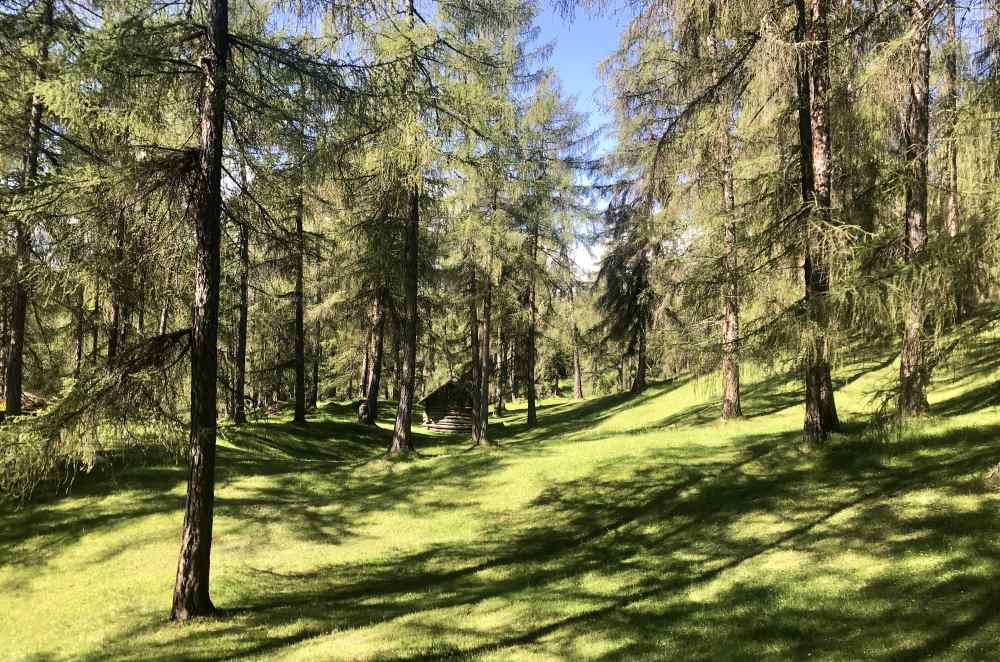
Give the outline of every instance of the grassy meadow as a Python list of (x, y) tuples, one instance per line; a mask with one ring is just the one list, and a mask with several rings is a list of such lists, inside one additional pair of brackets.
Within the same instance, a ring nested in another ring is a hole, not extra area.
[(537, 428), (528, 430), (518, 406), (491, 427), (497, 449), (468, 451), (466, 438), (419, 434), (419, 458), (400, 462), (383, 460), (393, 413), (387, 403), (378, 431), (358, 426), (348, 404), (326, 403), (301, 430), (284, 417), (221, 431), (211, 594), (223, 616), (186, 625), (167, 621), (180, 534), (186, 470), (150, 457), (143, 467), (103, 469), (77, 478), (68, 497), (40, 497), (24, 508), (0, 513), (0, 659), (5, 660), (513, 660), (855, 660), (995, 660), (1000, 638), (1000, 494), (983, 489), (983, 471), (1000, 460), (1000, 340), (985, 340), (958, 364), (939, 371), (931, 393), (934, 416), (894, 438), (875, 437), (863, 427), (873, 394), (896, 367), (876, 360), (841, 371), (838, 406), (846, 428), (823, 448), (805, 448), (798, 439), (802, 416), (798, 375), (747, 375), (743, 421), (721, 424), (712, 382), (680, 378), (637, 395), (543, 402)]

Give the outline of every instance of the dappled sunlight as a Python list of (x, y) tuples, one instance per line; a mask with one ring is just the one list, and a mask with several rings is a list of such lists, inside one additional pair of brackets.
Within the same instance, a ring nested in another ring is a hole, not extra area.
[[(464, 438), (421, 434), (423, 457), (401, 463), (383, 461), (386, 431), (357, 425), (346, 407), (328, 404), (304, 430), (271, 420), (223, 433), (214, 553), (214, 597), (224, 617), (177, 627), (165, 621), (182, 499), (180, 467), (136, 467), (82, 480), (81, 491), (6, 514), (1, 540), (5, 557), (25, 560), (0, 572), (7, 621), (6, 656), (48, 650), (41, 659), (130, 660), (140, 648), (144, 659), (437, 659), (456, 655), (488, 660), (686, 658), (932, 659), (982, 657), (1000, 635), (995, 609), (995, 558), (1000, 557), (1000, 495), (983, 491), (976, 479), (996, 455), (1000, 416), (981, 417), (974, 428), (946, 418), (894, 440), (875, 442), (844, 433), (823, 448), (802, 448), (790, 418), (754, 419), (723, 425), (713, 420), (671, 429), (658, 424), (696, 406), (705, 395), (694, 383), (651, 385), (641, 396), (543, 402), (538, 428), (526, 429), (516, 407), (493, 431), (500, 447), (467, 453)], [(759, 389), (784, 388), (784, 382), (765, 379)], [(42, 643), (69, 629), (57, 648)], [(39, 608), (54, 614), (44, 623), (33, 617)]]

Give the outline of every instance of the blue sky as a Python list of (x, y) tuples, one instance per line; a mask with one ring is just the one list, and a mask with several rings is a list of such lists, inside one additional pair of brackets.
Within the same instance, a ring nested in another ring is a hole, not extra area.
[[(604, 100), (598, 66), (617, 46), (619, 35), (625, 24), (625, 18), (621, 16), (596, 16), (578, 10), (573, 18), (565, 18), (548, 3), (544, 4), (537, 21), (540, 31), (539, 40), (542, 45), (554, 41), (554, 49), (548, 65), (554, 69), (561, 81), (565, 93), (576, 98), (577, 108), (588, 115), (591, 128), (597, 129), (610, 122), (610, 117), (603, 109)], [(573, 253), (573, 258), (581, 272), (593, 275), (597, 270), (599, 261), (603, 252), (599, 246), (591, 247), (578, 243)], [(609, 145), (605, 138), (601, 143), (602, 150)]]
[(540, 12), (537, 23), (541, 30), (539, 37), (541, 43), (555, 42), (554, 50), (548, 64), (555, 70), (561, 80), (565, 93), (576, 97), (578, 109), (588, 114), (592, 128), (597, 129), (611, 119), (600, 107), (603, 103), (598, 66), (617, 46), (619, 35), (625, 24), (625, 17), (609, 15), (596, 16), (578, 9), (573, 18), (565, 18), (549, 3), (545, 3)]

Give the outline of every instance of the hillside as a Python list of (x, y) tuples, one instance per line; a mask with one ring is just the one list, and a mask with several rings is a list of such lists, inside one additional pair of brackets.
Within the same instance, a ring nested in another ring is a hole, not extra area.
[(187, 475), (182, 467), (166, 465), (80, 476), (68, 497), (42, 501), (0, 517), (0, 658), (37, 660), (316, 659), (434, 659), (451, 656), (493, 660), (606, 659), (992, 659), (1000, 633), (997, 559), (1000, 555), (1000, 495), (982, 489), (983, 470), (1000, 459), (1000, 391), (996, 383), (1000, 341), (986, 341), (959, 366), (940, 373), (931, 395), (935, 416), (916, 431), (885, 442), (865, 436), (860, 421), (870, 394), (894, 366), (876, 362), (838, 376), (846, 383), (837, 396), (848, 427), (821, 450), (800, 447), (801, 410), (793, 378), (762, 376), (745, 390), (746, 421), (717, 423), (712, 384), (683, 379), (652, 386), (640, 396), (546, 401), (536, 430), (527, 430), (517, 409), (492, 430), (498, 450), (466, 452), (466, 439), (419, 435), (420, 458), (394, 463), (380, 459), (388, 437), (386, 420), (377, 434), (354, 423), (349, 407), (329, 402), (303, 431), (277, 419), (223, 432), (213, 552), (213, 598), (226, 617), (182, 626), (167, 622)]

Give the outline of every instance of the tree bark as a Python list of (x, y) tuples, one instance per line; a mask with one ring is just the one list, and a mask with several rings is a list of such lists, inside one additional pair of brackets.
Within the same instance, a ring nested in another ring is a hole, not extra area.
[(403, 337), (404, 350), (403, 363), (403, 377), (392, 441), (388, 452), (390, 456), (404, 455), (414, 450), (412, 438), (412, 412), (415, 389), (416, 359), (418, 319), (418, 263), (420, 205), (419, 190), (414, 186), (410, 193), (410, 207), (405, 232), (405, 251), (403, 269), (404, 302)]
[(488, 431), (490, 392), (490, 385), (493, 373), (491, 340), (492, 328), (492, 287), (491, 276), (487, 272), (485, 281), (483, 297), (483, 313), (480, 322), (479, 337), (480, 389), (478, 401), (479, 409), (479, 415), (476, 421), (479, 431), (475, 440), (480, 445), (489, 445)]
[[(318, 408), (320, 359), (322, 355), (321, 332), (321, 323), (318, 317), (314, 322), (313, 329), (313, 348), (312, 385), (309, 406), (314, 411)], [(318, 286), (316, 294), (316, 304), (318, 305), (322, 302), (322, 297)]]
[(956, 0), (946, 0), (946, 21), (945, 71), (943, 95), (945, 115), (945, 138), (947, 145), (947, 170), (948, 176), (947, 189), (948, 195), (946, 225), (948, 235), (953, 238), (957, 236), (959, 229), (957, 152), (956, 132), (958, 97), (958, 59), (959, 43), (957, 35), (956, 14)]
[[(15, 221), (15, 271), (12, 290), (10, 343), (6, 358), (5, 391), (5, 415), (21, 415), (22, 403), (24, 368), (24, 345), (29, 292), (27, 282), (31, 251), (31, 229), (19, 217)], [(33, 94), (29, 113), (28, 130), (21, 180), (21, 188), (28, 191), (36, 182), (42, 141), (41, 132), (44, 103), (37, 93)], [(44, 81), (53, 31), (54, 17), (53, 0), (44, 0), (42, 7), (42, 31), (39, 41), (39, 52), (35, 70), (36, 84)]]
[(505, 330), (505, 326), (502, 322), (497, 325), (498, 345), (498, 350), (496, 356), (496, 380), (494, 410), (494, 416), (499, 418), (505, 415), (505, 390), (507, 383), (508, 372), (507, 349), (507, 343)]
[(579, 345), (579, 329), (574, 319), (572, 326), (573, 357), (574, 379), (573, 400), (581, 400), (583, 397), (582, 372), (581, 355)]
[(100, 297), (101, 286), (99, 282), (95, 284), (95, 288), (92, 325), (91, 331), (92, 335), (92, 348), (91, 355), (92, 361), (96, 363), (98, 358), (99, 346), (99, 340), (100, 328), (102, 324), (102, 315)]
[(401, 347), (401, 337), (402, 333), (401, 324), (397, 314), (393, 313), (393, 364), (394, 372), (392, 398), (398, 402), (400, 395), (400, 387), (402, 380)]
[(537, 265), (537, 258), (540, 230), (538, 222), (533, 223), (530, 248), (531, 268), (528, 289), (529, 321), (527, 332), (526, 360), (525, 373), (527, 404), (527, 427), (534, 427), (537, 423), (536, 401), (537, 397), (535, 379), (537, 320), (535, 272)]
[(383, 291), (379, 289), (373, 305), (372, 326), (370, 336), (372, 338), (371, 351), (370, 373), (368, 381), (366, 397), (361, 422), (367, 425), (376, 425), (378, 406), (378, 397), (380, 385), (383, 359), (385, 319), (385, 296)]
[[(722, 363), (723, 381), (722, 419), (727, 420), (742, 417), (740, 394), (739, 353), (740, 338), (739, 321), (739, 300), (736, 246), (737, 236), (731, 141), (729, 130), (730, 119), (728, 109), (724, 109), (724, 113), (719, 125), (718, 150), (722, 198), (721, 205), (724, 223), (723, 232), (722, 263), (723, 337), (722, 341), (723, 359)], [(717, 69), (716, 78), (720, 78), (721, 57), (716, 30), (716, 6), (714, 2), (710, 6), (710, 30), (708, 38), (708, 47)]]
[(637, 348), (636, 357), (636, 369), (630, 389), (630, 391), (633, 395), (641, 392), (647, 387), (646, 374), (646, 336), (644, 330), (640, 336)]
[(184, 620), (214, 614), (215, 608), (209, 596), (210, 565), (214, 504), (217, 410), (217, 352), (220, 279), (220, 245), (222, 204), (221, 181), (224, 124), (226, 109), (226, 78), (228, 54), (228, 0), (210, 0), (207, 5), (206, 27), (207, 49), (200, 61), (204, 74), (204, 86), (200, 114), (200, 143), (199, 174), (195, 191), (196, 224), (195, 229), (196, 258), (194, 286), (194, 308), (191, 345), (191, 402), (190, 465), (183, 530), (171, 614), (172, 620)]
[(293, 423), (299, 425), (305, 424), (306, 397), (305, 392), (305, 338), (304, 315), (304, 237), (303, 217), (304, 213), (304, 192), (301, 187), (305, 185), (301, 181), (297, 195), (295, 219), (296, 223), (296, 274), (294, 298), (295, 372), (294, 413)]
[[(247, 423), (246, 412), (246, 364), (249, 295), (249, 228), (241, 222), (238, 226), (240, 268), (238, 298), (238, 315), (236, 333), (236, 350), (235, 365), (233, 423), (237, 425), (243, 425)], [(164, 326), (166, 306), (161, 315), (161, 327)]]
[(480, 436), (481, 428), (479, 420), (482, 412), (481, 394), (482, 378), (482, 365), (480, 361), (480, 332), (477, 308), (477, 291), (475, 267), (473, 263), (475, 259), (474, 255), (470, 252), (467, 266), (468, 272), (468, 294), (467, 327), (470, 343), (471, 376), (472, 430), (473, 444), (478, 445), (481, 441)]
[[(904, 261), (911, 266), (927, 245), (927, 159), (929, 124), (929, 81), (930, 59), (929, 36), (931, 17), (930, 0), (913, 0), (911, 4), (910, 25), (911, 34), (910, 51), (910, 77), (906, 111), (905, 152), (909, 172), (906, 183), (905, 231)], [(926, 414), (929, 408), (925, 390), (930, 377), (925, 355), (927, 342), (925, 330), (926, 314), (922, 288), (915, 285), (909, 293), (905, 305), (900, 371), (900, 388), (897, 411), (901, 417)]]
[(361, 367), (359, 387), (358, 396), (363, 399), (367, 396), (368, 388), (368, 384), (370, 376), (370, 355), (372, 339), (372, 331), (369, 327), (365, 343), (363, 361)]
[(829, 0), (812, 0), (808, 20), (803, 0), (796, 0), (799, 12), (798, 33), (804, 34), (809, 44), (805, 67), (799, 66), (799, 109), (800, 150), (803, 158), (802, 175), (803, 204), (806, 208), (804, 271), (805, 301), (812, 342), (807, 354), (805, 373), (805, 403), (804, 436), (809, 441), (821, 441), (839, 425), (827, 353), (826, 335), (828, 322), (826, 299), (829, 283), (825, 257), (820, 250), (814, 226), (816, 220), (828, 225), (832, 222), (830, 172), (832, 155), (829, 116)]
[(84, 287), (81, 283), (76, 290), (76, 299), (74, 311), (75, 323), (75, 361), (73, 375), (75, 379), (79, 379), (81, 373), (83, 358), (85, 351), (85, 294)]

